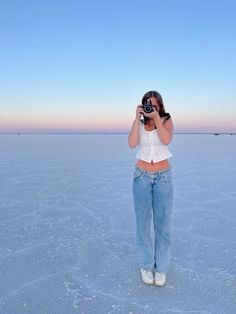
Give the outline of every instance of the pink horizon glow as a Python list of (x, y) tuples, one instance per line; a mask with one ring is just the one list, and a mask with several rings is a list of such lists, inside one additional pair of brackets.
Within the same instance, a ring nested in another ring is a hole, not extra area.
[[(129, 132), (133, 121), (133, 119), (125, 118), (103, 118), (96, 117), (88, 121), (79, 117), (56, 117), (52, 118), (47, 116), (36, 116), (32, 117), (22, 118), (16, 117), (9, 119), (0, 118), (0, 133), (35, 132), (107, 132)], [(176, 133), (181, 132), (219, 132), (232, 133), (236, 132), (236, 126), (235, 121), (227, 119), (216, 120), (212, 121), (201, 121), (197, 118), (179, 119), (177, 117), (173, 119), (174, 121), (174, 130)]]

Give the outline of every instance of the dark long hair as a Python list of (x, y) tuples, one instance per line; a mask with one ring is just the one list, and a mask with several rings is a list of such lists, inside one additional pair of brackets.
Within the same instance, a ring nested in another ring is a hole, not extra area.
[[(142, 99), (142, 105), (144, 105), (150, 97), (155, 97), (159, 106), (159, 113), (160, 117), (164, 117), (164, 123), (171, 117), (170, 114), (165, 112), (165, 109), (162, 97), (157, 91), (150, 91), (146, 93), (145, 93)], [(143, 121), (144, 124), (146, 124), (149, 119), (149, 118), (144, 116)]]

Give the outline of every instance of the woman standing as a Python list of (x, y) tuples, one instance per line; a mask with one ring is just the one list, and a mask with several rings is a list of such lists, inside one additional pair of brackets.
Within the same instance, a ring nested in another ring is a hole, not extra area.
[[(173, 123), (170, 115), (166, 113), (161, 95), (155, 91), (150, 91), (145, 94), (142, 99), (142, 105), (137, 106), (136, 117), (133, 123), (128, 139), (129, 147), (134, 148), (139, 144), (139, 150), (136, 156), (137, 158), (133, 181), (133, 193), (136, 221), (136, 228), (137, 244), (139, 263), (142, 279), (147, 284), (153, 284), (163, 286), (166, 282), (166, 276), (168, 269), (170, 259), (171, 239), (171, 219), (173, 200), (173, 189), (171, 167), (168, 158), (172, 156), (167, 146), (171, 142), (173, 133)], [(155, 237), (153, 246), (151, 234), (151, 220), (153, 223)]]

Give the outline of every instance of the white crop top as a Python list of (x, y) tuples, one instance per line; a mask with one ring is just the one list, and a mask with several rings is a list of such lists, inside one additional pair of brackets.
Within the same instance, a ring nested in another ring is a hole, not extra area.
[(169, 150), (167, 145), (163, 144), (159, 137), (156, 129), (155, 129), (151, 131), (146, 131), (143, 123), (141, 123), (139, 131), (139, 149), (136, 155), (136, 158), (147, 162), (158, 162), (166, 159), (172, 156), (171, 152)]

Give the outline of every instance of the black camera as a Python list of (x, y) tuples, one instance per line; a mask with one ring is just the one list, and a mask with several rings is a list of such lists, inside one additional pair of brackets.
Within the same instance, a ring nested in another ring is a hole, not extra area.
[(148, 100), (145, 104), (143, 104), (142, 108), (143, 106), (143, 111), (146, 113), (150, 113), (154, 111), (151, 101), (152, 100)]

